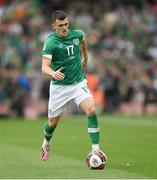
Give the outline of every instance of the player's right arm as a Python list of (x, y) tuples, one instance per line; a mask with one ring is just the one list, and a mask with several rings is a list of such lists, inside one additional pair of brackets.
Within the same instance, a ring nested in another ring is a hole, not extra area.
[(64, 76), (65, 77), (63, 73), (60, 71), (64, 68), (62, 67), (60, 68), (56, 71), (52, 70), (51, 65), (50, 67), (51, 63), (52, 60), (48, 58), (43, 55), (42, 58), (42, 73), (43, 73), (52, 77), (55, 79), (60, 80), (64, 80)]
[(63, 80), (64, 78), (64, 74), (61, 72), (63, 68), (62, 67), (60, 68), (56, 71), (55, 71), (51, 68), (51, 64), (53, 60), (53, 53), (54, 47), (53, 42), (51, 38), (48, 38), (45, 42), (42, 53), (42, 73), (43, 73), (52, 77), (57, 80)]

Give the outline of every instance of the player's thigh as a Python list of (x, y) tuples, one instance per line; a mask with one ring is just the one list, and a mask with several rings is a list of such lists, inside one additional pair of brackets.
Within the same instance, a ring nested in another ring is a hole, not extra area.
[(95, 114), (95, 105), (94, 98), (92, 97), (87, 97), (87, 98), (83, 100), (80, 104), (81, 109), (87, 114), (85, 115), (91, 115)]
[[(49, 93), (50, 95), (48, 105), (48, 115), (49, 119), (56, 117), (57, 117), (62, 114), (65, 110), (66, 104), (69, 99), (68, 98), (70, 97), (66, 97), (66, 92), (63, 86), (55, 85), (50, 84), (50, 93)], [(57, 121), (56, 119), (55, 121)]]

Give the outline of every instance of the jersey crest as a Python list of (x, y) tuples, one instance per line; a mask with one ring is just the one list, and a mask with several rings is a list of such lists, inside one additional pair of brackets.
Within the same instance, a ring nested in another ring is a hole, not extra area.
[(80, 42), (79, 38), (77, 38), (73, 39), (73, 41), (74, 45), (78, 46), (80, 43)]

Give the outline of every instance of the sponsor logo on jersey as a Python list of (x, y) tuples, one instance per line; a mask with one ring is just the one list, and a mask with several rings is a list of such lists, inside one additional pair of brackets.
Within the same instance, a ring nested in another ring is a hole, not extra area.
[(73, 41), (74, 45), (78, 46), (80, 42), (79, 38), (77, 38), (73, 39)]
[(59, 44), (59, 48), (63, 48), (65, 46), (63, 44)]

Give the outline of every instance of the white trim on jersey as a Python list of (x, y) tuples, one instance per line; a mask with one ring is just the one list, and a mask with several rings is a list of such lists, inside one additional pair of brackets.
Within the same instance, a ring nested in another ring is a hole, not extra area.
[(52, 55), (48, 54), (44, 55), (41, 56), (45, 57), (49, 59), (52, 59)]

